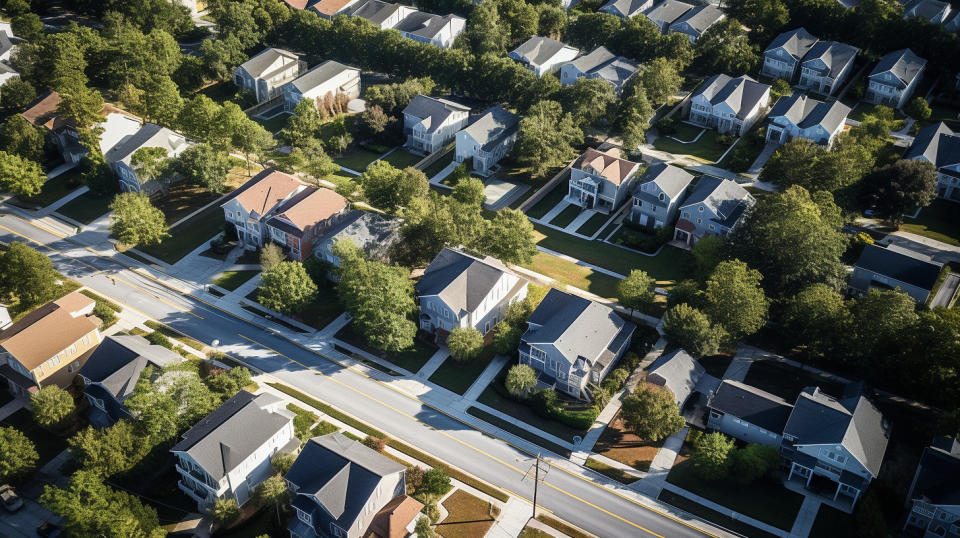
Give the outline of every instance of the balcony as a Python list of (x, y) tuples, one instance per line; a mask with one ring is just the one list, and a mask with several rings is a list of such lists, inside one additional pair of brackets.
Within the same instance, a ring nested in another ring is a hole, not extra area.
[(917, 514), (931, 519), (935, 517), (935, 511), (928, 504), (921, 501), (915, 501), (913, 507), (912, 512)]
[(208, 478), (205, 474), (195, 470), (189, 470), (184, 468), (178, 463), (174, 466), (179, 474), (187, 476), (193, 479), (211, 492), (216, 493), (214, 487), (209, 485)]

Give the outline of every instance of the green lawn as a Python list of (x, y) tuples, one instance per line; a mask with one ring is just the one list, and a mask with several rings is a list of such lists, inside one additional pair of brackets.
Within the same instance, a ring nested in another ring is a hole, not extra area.
[(567, 195), (568, 191), (568, 181), (561, 181), (543, 198), (531, 207), (526, 213), (531, 219), (540, 219), (545, 215)]
[(613, 467), (594, 459), (588, 458), (585, 464), (585, 466), (618, 482), (625, 484), (630, 484), (641, 479), (638, 477), (628, 473), (618, 468)]
[[(849, 119), (857, 121), (862, 121), (867, 115), (871, 115), (879, 105), (872, 104), (865, 101), (861, 101), (854, 108), (849, 115)], [(904, 128), (905, 121), (898, 121), (892, 129), (897, 130)], [(894, 111), (895, 117), (902, 120), (906, 116), (900, 111), (895, 109)]]
[[(667, 490), (663, 490), (658, 497), (659, 500), (700, 518), (741, 534), (753, 538), (775, 538), (776, 536), (708, 508)], [(827, 536), (854, 536), (856, 533), (844, 534), (824, 535)], [(822, 504), (821, 511), (825, 508)]]
[(568, 206), (550, 221), (550, 224), (559, 227), (564, 228), (579, 216), (583, 209), (579, 206), (572, 204)]
[(423, 157), (413, 154), (402, 148), (398, 148), (382, 159), (387, 162), (388, 162), (396, 168), (403, 169), (414, 165), (424, 158)]
[(428, 380), (460, 395), (464, 394), (494, 358), (495, 352), (491, 346), (486, 346), (480, 356), (473, 360), (463, 362), (457, 361), (449, 356)]
[(601, 213), (597, 213), (585, 222), (581, 227), (575, 231), (578, 233), (587, 236), (593, 236), (611, 216), (609, 215)]
[(418, 340), (414, 340), (414, 344), (411, 349), (399, 352), (386, 352), (378, 351), (368, 346), (361, 335), (354, 332), (350, 323), (336, 333), (335, 338), (343, 341), (366, 351), (413, 373), (418, 372), (434, 353), (437, 349)]
[(423, 170), (428, 179), (429, 179), (441, 172), (444, 168), (452, 162), (455, 156), (455, 150), (451, 150), (442, 156), (429, 166)]
[(45, 207), (54, 203), (73, 191), (82, 185), (79, 171), (73, 169), (65, 172), (45, 182), (40, 193), (38, 195), (30, 197), (19, 197), (23, 202), (40, 207)]
[(676, 133), (669, 135), (683, 141), (691, 141), (704, 129), (684, 122), (675, 122)]
[(935, 199), (930, 205), (920, 210), (920, 213), (916, 219), (905, 218), (901, 230), (917, 234), (955, 246), (960, 246), (960, 221), (957, 217), (956, 211), (956, 204), (942, 199)]
[(58, 209), (56, 212), (84, 224), (89, 224), (109, 211), (109, 206), (113, 200), (113, 195), (103, 197), (99, 197), (90, 192), (87, 192), (72, 200)]
[(534, 257), (531, 263), (522, 265), (527, 268), (554, 279), (561, 285), (568, 285), (583, 289), (602, 297), (612, 299), (617, 297), (617, 288), (619, 279), (593, 270), (548, 253), (538, 252)]
[(39, 457), (36, 465), (38, 469), (51, 460), (67, 447), (66, 440), (47, 431), (34, 422), (30, 411), (24, 407), (2, 421), (2, 425), (14, 427), (26, 435), (34, 444)]
[(181, 182), (170, 187), (164, 195), (152, 200), (153, 205), (163, 212), (168, 224), (173, 224), (217, 199), (221, 196), (202, 187), (184, 182)]
[[(709, 162), (717, 162), (723, 153), (728, 149), (729, 145), (717, 142), (718, 133), (712, 130), (707, 130), (696, 142), (690, 143), (682, 143), (667, 137), (662, 136), (655, 139), (653, 144), (656, 149), (678, 155), (688, 155)], [(687, 139), (678, 132), (675, 136), (680, 139)], [(686, 127), (692, 127), (685, 124), (682, 124)]]
[(186, 255), (212, 238), (224, 229), (224, 215), (221, 207), (214, 205), (170, 230), (170, 236), (159, 244), (138, 248), (143, 252), (170, 264), (175, 263)]
[(339, 157), (332, 159), (335, 163), (343, 167), (362, 173), (367, 167), (371, 163), (378, 158), (380, 154), (361, 148), (357, 148)]
[(268, 132), (275, 133), (285, 127), (287, 123), (287, 119), (292, 115), (288, 113), (282, 113), (265, 120), (263, 119), (255, 118), (255, 121), (263, 126)]
[(476, 407), (469, 407), (467, 410), (468, 414), (476, 417), (494, 426), (535, 444), (552, 451), (557, 454), (564, 457), (569, 457), (572, 451), (532, 433), (527, 428), (519, 426), (514, 422), (505, 420)]
[(318, 296), (303, 310), (293, 315), (294, 319), (318, 330), (323, 328), (342, 314), (344, 309), (342, 307), (337, 297), (335, 289), (327, 280), (323, 283), (318, 284)]
[(213, 284), (230, 291), (233, 291), (252, 278), (261, 271), (255, 270), (241, 270), (237, 271), (226, 271), (220, 274), (213, 282)]
[(809, 534), (809, 538), (832, 538), (838, 536), (857, 536), (857, 524), (854, 516), (841, 511), (826, 505), (821, 505)]
[(703, 480), (695, 473), (692, 462), (688, 459), (673, 466), (668, 476), (667, 481), (700, 496), (736, 511), (784, 530), (790, 531), (803, 500), (803, 496), (787, 489), (776, 480), (759, 480), (745, 487), (733, 477), (712, 481)]

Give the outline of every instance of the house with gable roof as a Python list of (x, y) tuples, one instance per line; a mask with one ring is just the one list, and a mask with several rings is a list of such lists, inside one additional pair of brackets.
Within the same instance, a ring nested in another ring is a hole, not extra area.
[(289, 175), (272, 169), (266, 169), (256, 175), (228, 196), (227, 200), (221, 204), (227, 225), (228, 234), (235, 233), (240, 244), (249, 250), (255, 250), (263, 246), (270, 236), (270, 232), (266, 225), (266, 218), (282, 203), (307, 188)]
[(566, 200), (584, 209), (588, 209), (608, 214), (628, 200), (638, 180), (642, 168), (641, 164), (607, 154), (589, 147), (572, 166)]
[(955, 13), (949, 2), (938, 0), (908, 0), (903, 2), (904, 6), (904, 19), (915, 18), (920, 18), (928, 22), (935, 24), (944, 24), (950, 23)]
[(611, 308), (596, 302), (552, 288), (527, 320), (527, 328), (522, 337), (519, 347), (519, 363), (531, 366), (539, 375), (539, 381), (573, 397), (581, 399), (590, 399), (588, 384), (599, 385), (629, 347), (636, 325), (623, 319)]
[(695, 176), (683, 169), (666, 163), (660, 162), (650, 166), (642, 178), (639, 187), (633, 195), (633, 203), (630, 215), (630, 220), (635, 223), (648, 228), (658, 228), (671, 225), (675, 220), (679, 211), (680, 202), (686, 194)]
[(599, 11), (603, 13), (608, 13), (623, 18), (628, 19), (633, 17), (639, 15), (653, 6), (653, 0), (610, 0), (600, 7)]
[(675, 227), (674, 240), (687, 246), (691, 246), (707, 235), (719, 235), (724, 236), (737, 226), (744, 215), (756, 202), (753, 196), (741, 186), (733, 181), (710, 176), (702, 176), (689, 196), (680, 207), (680, 217)]
[[(314, 255), (338, 268), (341, 260), (333, 254), (333, 248), (339, 240), (347, 240), (359, 247), (369, 260), (384, 261), (388, 260), (388, 254), (391, 247), (400, 239), (399, 230), (401, 220), (377, 213), (359, 210), (353, 210), (348, 213), (335, 225), (326, 231), (319, 241), (314, 249)], [(337, 277), (331, 273), (327, 276), (336, 281)]]
[(818, 42), (818, 38), (809, 33), (805, 28), (801, 27), (779, 34), (764, 51), (764, 59), (761, 74), (775, 78), (780, 78), (792, 83), (798, 74), (800, 63), (814, 45)]
[(122, 190), (130, 192), (143, 192), (149, 194), (153, 194), (162, 190), (170, 184), (182, 178), (179, 174), (173, 173), (159, 179), (152, 179), (143, 184), (133, 164), (133, 157), (137, 150), (144, 148), (159, 148), (165, 151), (167, 158), (174, 158), (178, 156), (193, 144), (183, 135), (154, 123), (145, 123), (137, 132), (119, 142), (103, 155), (107, 164), (117, 176)]
[(667, 34), (671, 25), (696, 6), (677, 0), (665, 0), (643, 13), (645, 17), (655, 24), (660, 30), (662, 34)]
[(274, 48), (268, 48), (255, 55), (235, 69), (233, 79), (236, 86), (254, 91), (258, 104), (280, 96), (284, 85), (294, 80), (307, 70), (307, 63), (300, 60), (296, 54), (282, 49)]
[(338, 15), (347, 13), (357, 4), (358, 0), (319, 0), (309, 5), (308, 9), (314, 12), (322, 18), (331, 19)]
[(275, 208), (264, 221), (271, 241), (281, 246), (288, 257), (295, 261), (304, 261), (313, 256), (314, 247), (319, 245), (319, 240), (324, 233), (343, 219), (348, 210), (347, 200), (339, 194), (327, 188), (306, 188), (295, 194)]
[(717, 7), (709, 4), (695, 7), (684, 14), (669, 25), (669, 32), (686, 34), (693, 45), (703, 34), (708, 28), (724, 19), (726, 15)]
[(393, 28), (409, 15), (417, 11), (416, 9), (410, 6), (399, 4), (388, 3), (381, 0), (364, 0), (355, 7), (349, 16), (362, 18), (377, 26), (382, 30)]
[(572, 85), (580, 78), (587, 78), (604, 80), (612, 85), (616, 93), (620, 93), (628, 79), (639, 71), (639, 64), (621, 56), (616, 56), (605, 47), (601, 46), (588, 53), (562, 65), (560, 71), (560, 80), (562, 85)]
[(923, 451), (906, 498), (906, 504), (910, 509), (904, 528), (909, 530), (921, 532), (922, 538), (960, 538), (960, 441), (954, 438), (936, 437)]
[(780, 397), (741, 382), (725, 378), (709, 397), (708, 403), (709, 413), (707, 427), (731, 436), (747, 443), (755, 443), (780, 447), (783, 430), (794, 406)]
[(855, 265), (849, 283), (850, 292), (858, 295), (867, 293), (872, 289), (899, 289), (908, 294), (920, 304), (924, 304), (932, 292), (942, 268), (942, 264), (934, 262), (927, 255), (891, 245), (885, 248), (875, 245), (866, 245)]
[(336, 96), (343, 95), (350, 99), (359, 98), (361, 90), (360, 69), (348, 66), (332, 60), (328, 60), (316, 66), (294, 80), (286, 84), (282, 88), (284, 99), (284, 109), (290, 112), (294, 111), (295, 105), (305, 98), (313, 99), (318, 107), (328, 94)]
[(824, 95), (832, 95), (837, 89), (841, 87), (853, 68), (859, 49), (850, 45), (834, 41), (819, 41), (810, 50), (803, 59), (800, 66), (800, 77), (798, 87)]
[(455, 139), (456, 133), (466, 126), (469, 119), (470, 108), (448, 100), (420, 95), (416, 95), (403, 111), (404, 121), (403, 131), (407, 138), (405, 146), (413, 150), (428, 154), (443, 148), (446, 144)]
[(455, 38), (465, 29), (466, 19), (452, 14), (442, 16), (419, 11), (414, 11), (406, 16), (398, 23), (393, 28), (399, 31), (403, 37), (413, 40), (443, 48), (452, 48)]
[(473, 171), (485, 176), (493, 172), (498, 163), (512, 148), (517, 138), (519, 130), (519, 117), (511, 113), (498, 105), (490, 108), (485, 111), (468, 126), (456, 134), (456, 149), (454, 158), (459, 164), (471, 158)]
[(415, 288), (420, 306), (419, 328), (434, 335), (437, 342), (443, 344), (451, 330), (458, 327), (470, 327), (476, 329), (488, 340), (492, 338), (492, 330), (499, 321), (503, 319), (510, 304), (526, 298), (529, 282), (515, 273), (498, 260), (488, 256), (483, 259), (445, 247), (428, 265), (422, 278), (416, 283)]
[(670, 352), (661, 354), (648, 368), (645, 382), (658, 386), (663, 387), (670, 391), (679, 410), (682, 410), (689, 399), (696, 391), (697, 384), (706, 372), (705, 368), (695, 359), (683, 349), (677, 349)]
[(532, 36), (508, 54), (509, 57), (519, 62), (532, 71), (539, 77), (557, 70), (564, 64), (576, 58), (581, 53), (578, 49), (551, 38), (538, 36)]
[(920, 80), (925, 69), (927, 61), (920, 57), (908, 48), (891, 52), (883, 56), (868, 77), (869, 81), (866, 91), (865, 100), (873, 104), (890, 106), (894, 108), (901, 108), (909, 99)]
[(828, 102), (818, 101), (799, 92), (792, 95), (780, 98), (769, 114), (766, 136), (766, 141), (783, 144), (797, 138), (804, 138), (820, 145), (831, 146), (838, 135), (843, 132), (844, 126), (851, 109), (839, 101)]
[(932, 164), (937, 170), (937, 196), (944, 199), (960, 203), (960, 132), (956, 132), (950, 129), (945, 122), (940, 122), (934, 125), (927, 126), (919, 131), (904, 156), (905, 159), (913, 159), (924, 160)]
[(716, 129), (720, 133), (728, 133), (738, 137), (747, 132), (760, 117), (769, 104), (770, 86), (756, 81), (745, 75), (734, 78), (724, 74), (718, 74), (708, 79), (692, 97), (689, 106), (689, 121), (703, 127)]

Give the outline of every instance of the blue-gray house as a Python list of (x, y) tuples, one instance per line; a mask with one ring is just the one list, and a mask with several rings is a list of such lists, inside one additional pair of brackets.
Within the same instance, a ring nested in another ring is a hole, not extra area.
[(779, 397), (759, 389), (734, 380), (723, 380), (718, 388), (711, 396), (708, 403), (709, 410), (708, 427), (749, 443), (756, 443), (774, 446), (779, 446), (782, 432), (794, 406)]

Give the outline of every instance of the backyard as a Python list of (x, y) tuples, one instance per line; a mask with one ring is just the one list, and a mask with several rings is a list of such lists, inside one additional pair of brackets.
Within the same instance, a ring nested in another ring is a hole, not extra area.
[(448, 165), (452, 162), (455, 156), (455, 150), (451, 150), (443, 155), (428, 167), (423, 170), (428, 179), (432, 178), (443, 170)]
[(374, 355), (413, 373), (417, 373), (438, 349), (415, 338), (413, 348), (397, 352), (387, 352), (375, 350), (368, 345), (362, 336), (354, 332), (351, 324), (347, 324), (335, 334), (335, 338)]
[(560, 284), (572, 286), (585, 290), (604, 298), (616, 298), (619, 279), (593, 270), (557, 256), (539, 251), (533, 258), (531, 263), (522, 265), (526, 268), (554, 279)]
[[(677, 155), (688, 155), (707, 162), (717, 162), (730, 145), (722, 143), (717, 139), (722, 135), (713, 131), (680, 122), (676, 126), (678, 131), (670, 137), (661, 135), (654, 140), (653, 144), (656, 149)], [(704, 133), (696, 138), (700, 132)]]
[(338, 165), (362, 173), (367, 167), (371, 163), (382, 155), (361, 147), (357, 147), (340, 156), (332, 159)]
[(398, 169), (404, 169), (413, 166), (424, 158), (409, 152), (401, 147), (402, 148), (397, 148), (388, 155), (382, 159)]
[(23, 407), (2, 421), (2, 425), (12, 427), (24, 433), (34, 444), (39, 457), (36, 464), (38, 469), (54, 458), (61, 452), (67, 448), (66, 440), (45, 430), (34, 422), (31, 412)]
[(458, 361), (449, 356), (428, 380), (459, 395), (463, 395), (491, 362), (495, 356), (495, 352), (492, 346), (486, 346), (477, 358), (469, 361)]
[(225, 222), (222, 208), (215, 204), (169, 230), (170, 235), (159, 244), (139, 247), (137, 248), (144, 253), (157, 258), (169, 264), (173, 264), (212, 238), (224, 229)]
[(817, 386), (826, 393), (838, 397), (842, 395), (844, 385), (839, 381), (825, 377), (813, 371), (803, 370), (788, 364), (768, 359), (757, 359), (751, 365), (744, 380), (745, 384), (759, 388), (784, 399), (789, 402), (794, 402), (804, 387)]
[(40, 208), (48, 206), (59, 200), (82, 185), (81, 173), (75, 168), (62, 173), (55, 177), (44, 182), (41, 192), (37, 195), (29, 197), (17, 197), (24, 203)]
[(565, 181), (561, 181), (545, 196), (526, 212), (527, 216), (532, 219), (540, 219), (563, 199), (567, 195), (568, 189), (568, 183)]
[(280, 113), (267, 119), (262, 119), (258, 117), (252, 118), (258, 123), (271, 133), (275, 133), (286, 127), (287, 121), (291, 114), (284, 112)]
[(109, 210), (109, 205), (113, 202), (114, 195), (98, 196), (91, 192), (86, 192), (57, 209), (57, 213), (86, 225), (106, 214)]
[(641, 471), (649, 470), (650, 465), (663, 443), (662, 441), (655, 442), (645, 441), (630, 431), (619, 414), (608, 425), (594, 447), (594, 452)]
[(451, 494), (442, 504), (448, 512), (448, 516), (442, 521), (436, 525), (436, 531), (445, 538), (483, 538), (493, 525), (500, 511), (497, 507), (462, 490), (458, 489)]
[(946, 243), (953, 246), (960, 246), (960, 221), (956, 217), (956, 204), (942, 199), (935, 199), (930, 205), (920, 210), (916, 218), (905, 217), (901, 230)]

